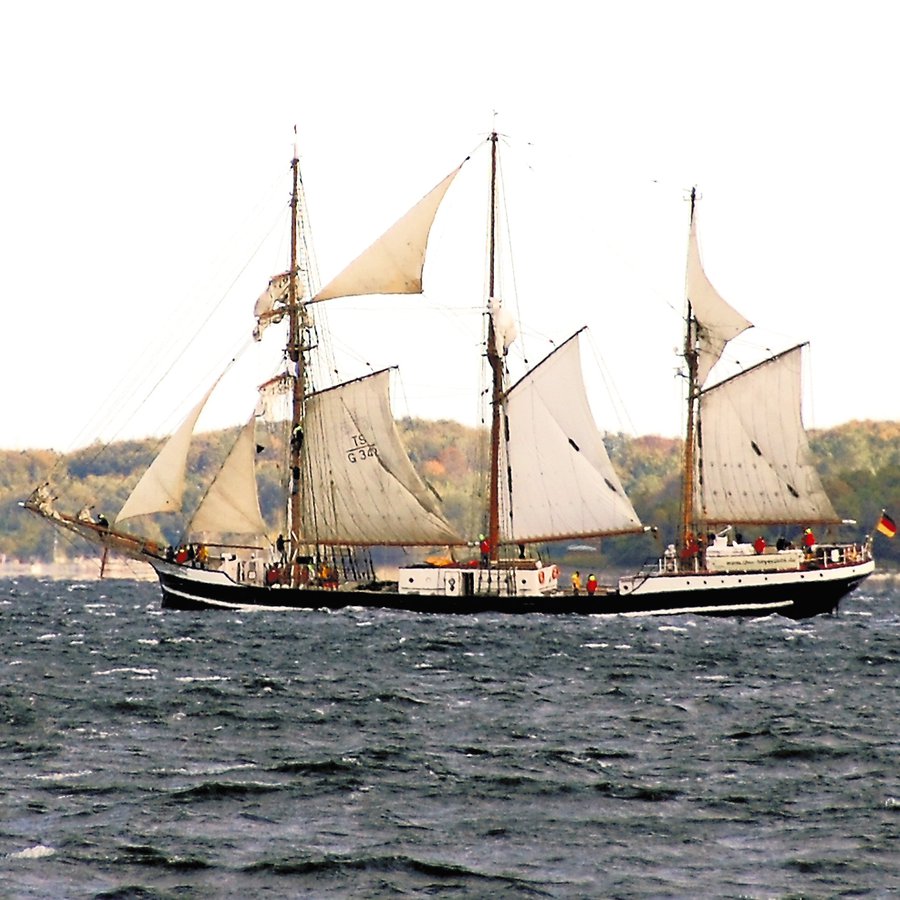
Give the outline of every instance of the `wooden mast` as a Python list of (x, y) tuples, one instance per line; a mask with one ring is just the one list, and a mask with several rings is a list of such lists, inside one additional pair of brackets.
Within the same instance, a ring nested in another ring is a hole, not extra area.
[(487, 356), (492, 373), (490, 457), (488, 524), (488, 539), (490, 543), (490, 562), (497, 562), (499, 558), (499, 455), (501, 426), (503, 375), (503, 362), (498, 348), (492, 310), (495, 291), (495, 276), (497, 192), (497, 132), (492, 132), (490, 136), (491, 146), (491, 177), (490, 200), (488, 315)]
[[(681, 536), (681, 546), (686, 549), (691, 541), (697, 539), (694, 505), (695, 497), (696, 433), (696, 420), (698, 388), (698, 354), (696, 342), (696, 321), (693, 316), (690, 296), (686, 297), (686, 322), (684, 352), (687, 369), (688, 386), (687, 391), (687, 416), (684, 449)], [(696, 186), (691, 191), (690, 223), (693, 227), (696, 201)]]
[(289, 532), (292, 558), (297, 556), (301, 515), (301, 454), (303, 439), (302, 429), (306, 384), (305, 361), (303, 350), (303, 334), (305, 310), (301, 305), (302, 292), (299, 286), (298, 250), (299, 228), (299, 160), (295, 142), (292, 162), (291, 234), (288, 306), (289, 323), (286, 353), (294, 368), (291, 414), (290, 448), (289, 453), (290, 467)]

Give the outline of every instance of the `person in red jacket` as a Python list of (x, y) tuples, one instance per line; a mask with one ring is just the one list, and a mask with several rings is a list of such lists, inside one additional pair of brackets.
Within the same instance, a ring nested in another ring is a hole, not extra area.
[(481, 563), (482, 567), (488, 567), (490, 563), (491, 545), (490, 540), (483, 534), (479, 536), (480, 545)]

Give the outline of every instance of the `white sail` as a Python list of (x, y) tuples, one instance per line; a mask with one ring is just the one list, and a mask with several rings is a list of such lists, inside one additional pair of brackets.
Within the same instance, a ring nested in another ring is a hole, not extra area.
[(428, 236), (438, 208), (448, 188), (460, 170), (461, 165), (435, 187), (384, 234), (313, 297), (311, 302), (350, 296), (378, 294), (397, 294), (420, 293), (422, 289), (422, 273)]
[(173, 512), (181, 509), (184, 490), (187, 459), (194, 427), (215, 385), (215, 383), (171, 436), (153, 462), (138, 482), (116, 518), (116, 522), (136, 516), (160, 512)]
[(581, 371), (578, 333), (552, 353), (507, 392), (508, 445), (502, 446), (501, 481), (505, 471), (511, 494), (508, 517), (501, 520), (502, 539), (515, 543), (641, 531), (642, 526), (612, 466), (591, 413)]
[(356, 545), (431, 545), (464, 543), (442, 516), (438, 502), (414, 470), (403, 447), (391, 412), (389, 392), (389, 370), (384, 370), (312, 395), (307, 402), (303, 436), (303, 538), (312, 543)]
[(704, 391), (700, 397), (701, 515), (707, 521), (719, 523), (796, 523), (839, 522), (815, 469), (801, 417), (801, 346), (797, 346)]
[(257, 488), (255, 464), (256, 451), (255, 430), (255, 414), (241, 431), (225, 462), (208, 489), (188, 527), (188, 533), (202, 533), (253, 535), (265, 535), (267, 530), (260, 511)]
[(689, 238), (686, 283), (687, 296), (699, 327), (697, 346), (698, 352), (698, 384), (703, 385), (710, 371), (721, 355), (727, 342), (753, 325), (734, 309), (720, 296), (707, 277), (703, 269), (698, 242), (695, 215), (692, 219)]

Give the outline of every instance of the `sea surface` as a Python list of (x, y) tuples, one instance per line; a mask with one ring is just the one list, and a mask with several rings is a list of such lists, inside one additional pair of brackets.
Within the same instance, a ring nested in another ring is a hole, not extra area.
[(890, 897), (900, 891), (900, 592), (875, 585), (848, 597), (838, 614), (797, 623), (775, 616), (754, 621), (694, 618), (432, 617), (400, 612), (162, 612), (156, 583), (0, 581), (0, 748), (0, 897), (11, 898), (749, 897)]

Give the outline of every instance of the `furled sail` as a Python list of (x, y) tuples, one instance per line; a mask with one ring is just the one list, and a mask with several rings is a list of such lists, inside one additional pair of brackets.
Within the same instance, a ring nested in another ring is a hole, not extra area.
[(313, 297), (311, 302), (350, 296), (377, 294), (397, 294), (420, 293), (422, 289), (422, 273), (428, 236), (438, 208), (448, 188), (460, 170), (461, 165), (434, 188), (374, 243)]
[(689, 239), (686, 284), (687, 295), (694, 315), (699, 325), (698, 344), (698, 384), (703, 385), (710, 371), (721, 355), (727, 342), (753, 325), (734, 309), (720, 296), (707, 277), (702, 266), (696, 227), (696, 215), (691, 220)]
[(503, 540), (516, 543), (642, 531), (642, 526), (614, 470), (592, 416), (582, 376), (578, 333), (560, 346), (505, 394), (509, 440), (501, 449), (501, 472), (506, 471), (510, 490), (509, 515), (500, 521)]
[[(266, 290), (258, 298), (254, 307), (254, 315), (257, 319), (257, 325), (254, 330), (253, 335), (256, 340), (261, 340), (263, 334), (268, 325), (279, 322), (285, 313), (284, 306), (288, 299), (290, 280), (290, 273), (284, 273), (273, 276), (270, 280)], [(276, 308), (276, 304), (283, 305)]]
[(254, 315), (260, 318), (273, 310), (276, 303), (283, 303), (287, 300), (290, 281), (290, 273), (282, 273), (272, 277), (266, 289), (257, 300), (254, 307)]
[(221, 468), (205, 494), (188, 527), (190, 533), (206, 533), (252, 535), (266, 535), (267, 528), (260, 511), (257, 488), (255, 464), (256, 451), (255, 430), (256, 419), (255, 414), (244, 427)]
[(308, 399), (304, 421), (302, 473), (304, 483), (302, 537), (310, 543), (358, 545), (436, 545), (465, 543), (444, 519), (437, 500), (415, 472), (404, 449), (392, 415), (389, 393), (389, 369), (316, 393)]
[(489, 303), (490, 313), (492, 320), (497, 352), (501, 356), (505, 356), (509, 348), (518, 336), (518, 331), (514, 316), (495, 298), (491, 298)]
[(116, 518), (117, 522), (136, 516), (160, 512), (173, 512), (181, 509), (184, 490), (187, 459), (194, 427), (216, 384), (214, 384), (171, 436), (153, 462), (138, 482)]
[(706, 521), (717, 523), (823, 523), (839, 521), (818, 477), (801, 419), (801, 345), (773, 357), (703, 392), (700, 399), (701, 495), (701, 514)]

